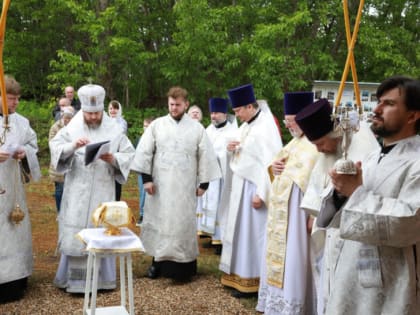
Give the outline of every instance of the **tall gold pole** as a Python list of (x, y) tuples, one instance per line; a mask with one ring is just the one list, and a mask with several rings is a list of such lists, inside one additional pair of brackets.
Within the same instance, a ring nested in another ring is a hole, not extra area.
[[(358, 110), (360, 114), (363, 110), (363, 108), (361, 103), (360, 92), (357, 73), (356, 68), (354, 56), (353, 52), (350, 61), (350, 67), (352, 72), (352, 76), (354, 85), (354, 91), (356, 99), (356, 104), (358, 108), (362, 111)], [(350, 23), (348, 14), (344, 13), (344, 17), (346, 32), (347, 46), (350, 47), (351, 41)], [(345, 12), (348, 12), (348, 5), (347, 1), (343, 1), (343, 5)]]
[[(340, 130), (342, 133), (341, 147), (343, 152), (342, 154), (342, 158), (336, 161), (334, 166), (335, 170), (338, 174), (346, 174), (348, 175), (357, 173), (357, 169), (353, 161), (347, 158), (348, 156), (348, 151), (351, 141), (353, 132), (358, 132), (361, 115), (363, 110), (360, 100), (360, 94), (355, 62), (354, 55), (354, 48), (359, 28), (364, 2), (363, 0), (359, 1), (359, 7), (354, 27), (353, 33), (351, 35), (347, 0), (343, 0), (343, 8), (348, 52), (343, 73), (336, 100), (332, 117), (333, 121), (334, 119), (335, 130)], [(353, 115), (355, 112), (353, 107), (344, 106), (340, 104), (343, 91), (348, 74), (350, 68), (351, 68), (356, 99), (357, 113), (359, 117), (355, 123)]]
[(3, 52), (4, 42), (6, 27), (6, 20), (8, 8), (9, 8), (10, 0), (3, 0), (3, 4), (0, 19), (0, 87), (2, 103), (3, 125), (4, 130), (0, 140), (0, 144), (3, 144), (5, 141), (6, 133), (9, 129), (8, 114), (8, 107), (7, 102), (5, 82), (4, 78), (3, 57)]
[(352, 72), (355, 91), (357, 102), (357, 106), (361, 108), (360, 98), (360, 94), (358, 84), (355, 64), (354, 59), (354, 48), (357, 37), (358, 32), (364, 3), (364, 0), (360, 0), (358, 11), (354, 28), (353, 33), (350, 41), (350, 26), (348, 20), (348, 11), (347, 0), (343, 0), (343, 5), (345, 20), (346, 32), (348, 48), (348, 52), (343, 73), (342, 76), (337, 96), (335, 104), (336, 108), (340, 104), (342, 95), (349, 70), (350, 66), (352, 67)]

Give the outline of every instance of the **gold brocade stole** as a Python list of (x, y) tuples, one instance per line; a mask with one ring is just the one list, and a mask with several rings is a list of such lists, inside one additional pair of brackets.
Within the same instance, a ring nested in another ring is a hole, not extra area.
[(275, 177), (271, 187), (267, 226), (267, 253), (266, 257), (267, 271), (267, 282), (271, 285), (278, 287), (283, 288), (284, 271), (287, 239), (288, 219), (289, 199), (294, 182), (304, 193), (308, 183), (311, 171), (316, 161), (317, 155), (316, 148), (304, 137), (293, 139), (287, 146), (282, 149), (276, 157), (276, 159), (287, 157), (286, 167), (281, 175)]

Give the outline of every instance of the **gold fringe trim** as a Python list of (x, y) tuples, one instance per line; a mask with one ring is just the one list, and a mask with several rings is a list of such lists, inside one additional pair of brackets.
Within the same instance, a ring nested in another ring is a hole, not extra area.
[(246, 293), (251, 293), (258, 292), (259, 286), (259, 278), (248, 278), (246, 279), (234, 274), (224, 274), (221, 278), (221, 283), (226, 286), (231, 287), (241, 292)]

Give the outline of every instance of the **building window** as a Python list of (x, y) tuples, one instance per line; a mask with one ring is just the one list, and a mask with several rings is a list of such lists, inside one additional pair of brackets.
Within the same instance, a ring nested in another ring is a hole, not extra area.
[(334, 100), (335, 94), (334, 92), (329, 91), (327, 94), (327, 99), (330, 100)]
[(315, 93), (315, 99), (317, 99), (317, 100), (322, 98), (322, 90), (316, 90)]
[(368, 101), (369, 99), (369, 91), (365, 90), (363, 90), (362, 93), (362, 100), (360, 101)]
[(370, 100), (371, 102), (375, 102), (376, 104), (377, 100), (376, 93), (372, 93), (371, 96)]

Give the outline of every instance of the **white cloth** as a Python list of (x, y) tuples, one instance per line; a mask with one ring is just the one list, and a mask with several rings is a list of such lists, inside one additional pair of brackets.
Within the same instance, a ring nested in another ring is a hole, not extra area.
[[(265, 227), (267, 216), (267, 208), (264, 206), (259, 209), (254, 209), (251, 204), (256, 192), (256, 186), (248, 180), (243, 181), (236, 177), (233, 181), (232, 185), (242, 185), (243, 189), (242, 197), (240, 202), (241, 210), (238, 214), (237, 221), (238, 223), (235, 232), (234, 246), (232, 249), (232, 254), (230, 262), (230, 274), (233, 274), (243, 279), (253, 279), (250, 283), (251, 287), (258, 286), (258, 279), (260, 276), (261, 266), (263, 259), (263, 243), (265, 235)], [(225, 244), (223, 244), (222, 256), (225, 249)], [(239, 180), (238, 184), (235, 180)]]
[(213, 124), (209, 125), (206, 129), (207, 133), (215, 151), (222, 174), (222, 178), (211, 181), (207, 190), (203, 196), (200, 199), (197, 205), (198, 222), (198, 226), (197, 228), (199, 232), (204, 232), (212, 236), (212, 242), (221, 242), (221, 231), (225, 223), (227, 207), (220, 207), (221, 195), (224, 189), (225, 178), (231, 176), (231, 171), (228, 164), (227, 152), (226, 148), (228, 140), (236, 135), (237, 130), (237, 126), (227, 121), (226, 125), (220, 128), (216, 128)]
[[(329, 297), (326, 307), (326, 314), (403, 314), (414, 315), (420, 313), (420, 266), (418, 262), (420, 255), (420, 152), (420, 136), (414, 136), (401, 141), (378, 163), (380, 151), (376, 149), (363, 163), (363, 185), (357, 188), (341, 209), (331, 220), (330, 227), (339, 227), (342, 245), (337, 248), (336, 260), (331, 269), (334, 281), (329, 281)], [(322, 211), (329, 211), (333, 207), (331, 198), (327, 198)]]
[[(318, 314), (324, 314), (325, 301), (329, 295), (327, 283), (334, 280), (331, 267), (335, 264), (336, 258), (337, 248), (343, 244), (337, 236), (337, 229), (332, 228), (328, 230), (317, 228), (316, 218), (311, 237), (310, 244), (312, 271), (317, 293), (317, 306)], [(332, 193), (333, 189), (328, 172), (334, 165), (335, 161), (341, 158), (342, 152), (341, 147), (339, 144), (336, 154), (320, 154), (313, 170), (311, 176), (308, 186), (301, 204), (301, 208), (313, 215), (318, 216), (322, 206), (322, 201), (324, 197)], [(348, 158), (355, 162), (360, 161), (371, 152), (379, 148), (378, 142), (368, 126), (362, 122), (359, 131), (353, 135), (348, 151)]]
[[(240, 147), (239, 152), (233, 154), (230, 163), (230, 167), (233, 173), (231, 187), (225, 186), (226, 191), (230, 193), (229, 199), (224, 200), (225, 204), (221, 207), (228, 207), (227, 222), (222, 234), (223, 249), (220, 264), (220, 269), (228, 274), (233, 273), (238, 274), (231, 265), (233, 257), (233, 251), (239, 239), (236, 228), (240, 226), (238, 218), (243, 217), (251, 205), (244, 202), (251, 202), (253, 197), (257, 195), (262, 199), (265, 204), (264, 209), (254, 210), (264, 213), (267, 208), (271, 183), (267, 169), (272, 159), (281, 148), (282, 144), (278, 130), (273, 118), (272, 114), (261, 111), (251, 124), (244, 122), (238, 130), (240, 143)], [(244, 187), (246, 182), (252, 183), (255, 187), (255, 191), (252, 196), (245, 196)], [(242, 260), (249, 260), (253, 254), (245, 250)], [(265, 231), (265, 220), (268, 214), (264, 214), (265, 219), (260, 222), (259, 230)], [(262, 248), (262, 241), (258, 246)], [(251, 240), (254, 235), (250, 235)]]
[[(239, 152), (233, 154), (230, 164), (233, 174), (229, 201), (227, 222), (222, 241), (223, 249), (219, 268), (227, 274), (234, 274), (242, 278), (252, 278), (257, 279), (256, 287), (258, 287), (258, 280), (262, 258), (262, 244), (265, 231), (269, 194), (271, 183), (267, 169), (272, 159), (282, 146), (281, 140), (273, 118), (272, 114), (261, 111), (257, 117), (249, 124), (245, 122), (239, 127), (240, 141), (240, 147)], [(257, 194), (264, 203), (263, 207), (257, 210), (252, 208), (252, 199)], [(259, 216), (258, 220), (247, 226), (247, 221), (254, 220), (254, 216)]]
[[(32, 274), (33, 264), (31, 227), (29, 213), (27, 206), (24, 188), (21, 178), (19, 166), (12, 157), (0, 164), (0, 187), (5, 190), (5, 194), (0, 194), (0, 237), (1, 241), (0, 252), (0, 284), (28, 277)], [(36, 135), (30, 126), (29, 121), (18, 113), (14, 113), (9, 116), (9, 123), (10, 129), (6, 134), (6, 143), (0, 149), (4, 151), (4, 146), (13, 145), (23, 146), (30, 169), (32, 178), (37, 181), (40, 176), (40, 171), (38, 161), (36, 155), (38, 148)], [(17, 203), (25, 214), (24, 219), (17, 225), (11, 222), (9, 218), (10, 213), (15, 207)], [(3, 117), (0, 116), (0, 135), (4, 133), (3, 124)]]
[(144, 216), (141, 233), (141, 238), (147, 253), (155, 258), (155, 262), (167, 260), (181, 263), (194, 261), (199, 254), (198, 250), (196, 216), (197, 196), (196, 197), (197, 183), (204, 183), (222, 177), (214, 150), (202, 125), (185, 114), (179, 121), (174, 120), (169, 114), (154, 120), (145, 131), (137, 147), (135, 158), (131, 166), (132, 170), (152, 176), (156, 191), (154, 195), (148, 195), (145, 202)]
[[(75, 236), (80, 230), (93, 226), (91, 218), (95, 209), (104, 202), (115, 200), (115, 180), (123, 184), (127, 179), (129, 172), (129, 166), (134, 155), (134, 149), (130, 141), (123, 133), (121, 127), (104, 113), (99, 127), (91, 128), (84, 122), (83, 111), (79, 111), (66, 127), (62, 128), (49, 143), (51, 152), (52, 165), (59, 172), (66, 173), (66, 179), (59, 217), (59, 249), (62, 256), (54, 284), (60, 287), (67, 287), (67, 291), (72, 292), (79, 290), (80, 284), (75, 282), (76, 286), (73, 290), (70, 268), (67, 272), (60, 272), (67, 262), (65, 257), (82, 256), (86, 262), (87, 258), (83, 245)], [(73, 146), (74, 141), (82, 137), (87, 137), (92, 143), (110, 140), (110, 152), (114, 155), (115, 161), (112, 165), (99, 159), (85, 167), (85, 146), (75, 150)], [(79, 262), (74, 269), (81, 270)], [(107, 283), (104, 288), (110, 287)]]
[[(66, 127), (60, 130), (50, 142), (52, 164), (58, 172), (66, 173), (66, 182), (64, 189), (59, 219), (60, 228), (59, 233), (59, 249), (69, 255), (82, 255), (82, 244), (73, 236), (83, 229), (92, 226), (91, 218), (94, 210), (104, 202), (113, 201), (115, 197), (115, 180), (124, 184), (129, 175), (129, 166), (134, 155), (134, 149), (130, 141), (123, 133), (119, 125), (113, 120), (104, 114), (100, 127), (95, 129), (87, 127), (83, 119), (83, 111), (79, 111)], [(74, 151), (73, 142), (81, 137), (87, 137), (91, 143), (110, 140), (110, 151), (114, 156), (116, 161), (114, 165), (98, 160), (86, 166), (84, 162), (85, 152), (85, 146)]]
[(138, 236), (129, 229), (125, 227), (120, 229), (121, 235), (110, 235), (106, 234), (106, 228), (96, 228), (84, 229), (80, 231), (76, 236), (86, 245), (86, 249), (89, 250), (107, 251), (111, 250), (115, 252), (145, 251), (142, 243)]
[[(61, 254), (58, 267), (54, 281), (54, 285), (59, 288), (64, 289), (69, 293), (84, 293), (85, 291), (87, 268), (87, 256), (72, 256)], [(115, 258), (102, 258), (100, 262), (98, 282), (97, 286), (98, 290), (111, 290), (116, 288), (116, 262)]]
[[(276, 287), (267, 283), (266, 264), (262, 264), (258, 302), (256, 310), (267, 315), (281, 314), (288, 315), (306, 315), (315, 314), (315, 301), (313, 298), (315, 295), (312, 284), (311, 273), (309, 259), (309, 239), (307, 231), (307, 219), (308, 215), (303, 211), (301, 211), (299, 207), (303, 194), (297, 185), (294, 183), (289, 200), (289, 210), (286, 255), (283, 288)], [(265, 238), (263, 247), (266, 248), (266, 238)]]
[(124, 134), (127, 134), (128, 127), (127, 122), (122, 116), (119, 116), (115, 118), (112, 118), (120, 125), (122, 129)]

